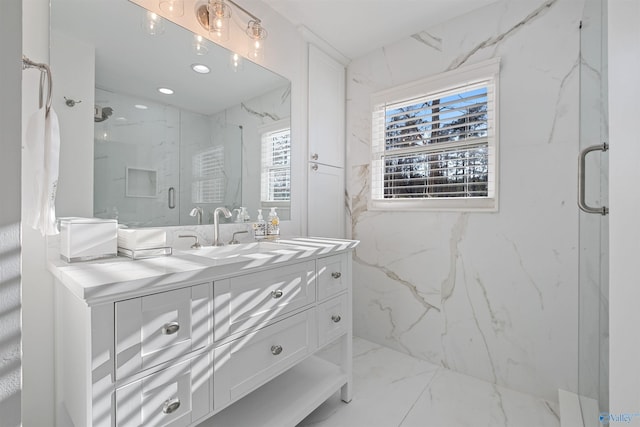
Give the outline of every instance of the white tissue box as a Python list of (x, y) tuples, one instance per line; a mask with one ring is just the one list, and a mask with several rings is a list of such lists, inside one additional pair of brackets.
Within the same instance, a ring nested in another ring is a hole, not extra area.
[(118, 232), (117, 246), (123, 248), (131, 250), (151, 249), (156, 248), (162, 248), (166, 246), (166, 232), (161, 229), (155, 229), (149, 228), (147, 229), (119, 229)]
[(60, 255), (62, 259), (68, 262), (83, 261), (100, 258), (117, 256), (117, 246), (118, 224), (116, 219), (109, 219), (69, 217), (59, 219), (60, 229)]

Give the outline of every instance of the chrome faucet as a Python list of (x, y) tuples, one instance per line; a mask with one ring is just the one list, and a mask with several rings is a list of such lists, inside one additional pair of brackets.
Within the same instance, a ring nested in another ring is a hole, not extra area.
[(221, 211), (226, 218), (230, 218), (232, 215), (230, 211), (225, 207), (219, 207), (214, 210), (213, 216), (214, 222), (214, 227), (213, 246), (222, 246), (225, 244), (220, 241), (219, 234), (219, 214)]
[(196, 207), (192, 209), (190, 213), (190, 216), (195, 217), (197, 217), (197, 223), (198, 225), (202, 225), (202, 221), (203, 211), (201, 207)]

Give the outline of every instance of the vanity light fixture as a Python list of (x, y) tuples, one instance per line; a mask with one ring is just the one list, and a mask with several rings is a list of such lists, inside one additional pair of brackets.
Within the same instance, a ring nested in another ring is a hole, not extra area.
[(184, 12), (184, 0), (160, 0), (159, 4), (159, 8), (169, 16), (172, 17), (178, 17), (183, 16)]
[(161, 87), (157, 89), (160, 93), (167, 95), (171, 95), (175, 92), (172, 89), (164, 87)]
[(252, 59), (262, 59), (264, 56), (264, 41), (267, 36), (267, 32), (262, 25), (261, 20), (257, 17), (232, 0), (208, 0), (208, 3), (202, 4), (196, 8), (196, 17), (201, 26), (207, 30), (213, 39), (220, 41), (226, 41), (229, 37), (229, 25), (231, 14), (231, 5), (243, 12), (251, 18), (248, 22), (245, 32), (249, 38), (249, 48), (246, 54)]
[(147, 110), (148, 108), (149, 107), (143, 104), (136, 104), (133, 106), (137, 109), (143, 110)]
[(149, 35), (153, 36), (160, 35), (164, 33), (164, 21), (160, 16), (153, 12), (149, 11), (145, 11), (142, 21), (142, 27), (145, 32)]
[(231, 10), (230, 6), (226, 4), (224, 0), (210, 0), (207, 6), (208, 20), (208, 29), (211, 36), (215, 39), (221, 41), (225, 41), (229, 39), (229, 25), (231, 14)]
[(210, 68), (203, 64), (192, 64), (191, 67), (192, 68), (194, 72), (201, 74), (206, 74), (210, 72)]

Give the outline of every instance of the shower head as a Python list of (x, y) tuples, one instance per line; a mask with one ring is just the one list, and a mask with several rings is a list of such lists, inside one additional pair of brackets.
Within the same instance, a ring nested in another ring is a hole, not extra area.
[(107, 120), (113, 113), (113, 109), (110, 107), (101, 107), (97, 105), (95, 105), (94, 117), (94, 121), (97, 122), (101, 122)]

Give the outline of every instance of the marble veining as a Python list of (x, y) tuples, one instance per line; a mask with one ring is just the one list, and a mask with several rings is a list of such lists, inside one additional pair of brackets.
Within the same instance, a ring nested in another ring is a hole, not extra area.
[(580, 60), (578, 58), (572, 65), (568, 72), (564, 76), (561, 80), (558, 91), (558, 94), (554, 110), (555, 112), (551, 126), (550, 134), (548, 140), (548, 144), (551, 144), (554, 140), (556, 125), (557, 121), (566, 111), (562, 110), (560, 106), (563, 106), (564, 97), (563, 95), (568, 82), (570, 78), (575, 78), (575, 75), (579, 69)]
[(518, 22), (507, 30), (499, 34), (482, 41), (479, 43), (467, 53), (457, 58), (447, 69), (450, 70), (456, 69), (468, 61), (474, 54), (483, 49), (496, 45), (521, 27), (527, 24), (536, 18), (547, 9), (553, 6), (558, 0), (548, 0), (533, 11), (523, 19)]
[(452, 294), (456, 283), (457, 263), (458, 260), (461, 256), (459, 249), (459, 244), (463, 237), (468, 223), (468, 215), (462, 213), (452, 230), (449, 245), (449, 251), (450, 255), (449, 260), (449, 273), (447, 277), (443, 282), (441, 287), (442, 291), (441, 296), (444, 303)]
[(260, 112), (253, 109), (249, 107), (244, 103), (241, 103), (241, 108), (248, 113), (257, 117), (262, 118), (269, 118), (274, 121), (277, 121), (281, 119), (281, 118), (274, 114), (267, 112)]
[(411, 37), (421, 43), (440, 52), (442, 51), (442, 39), (425, 31), (420, 32), (412, 35)]

